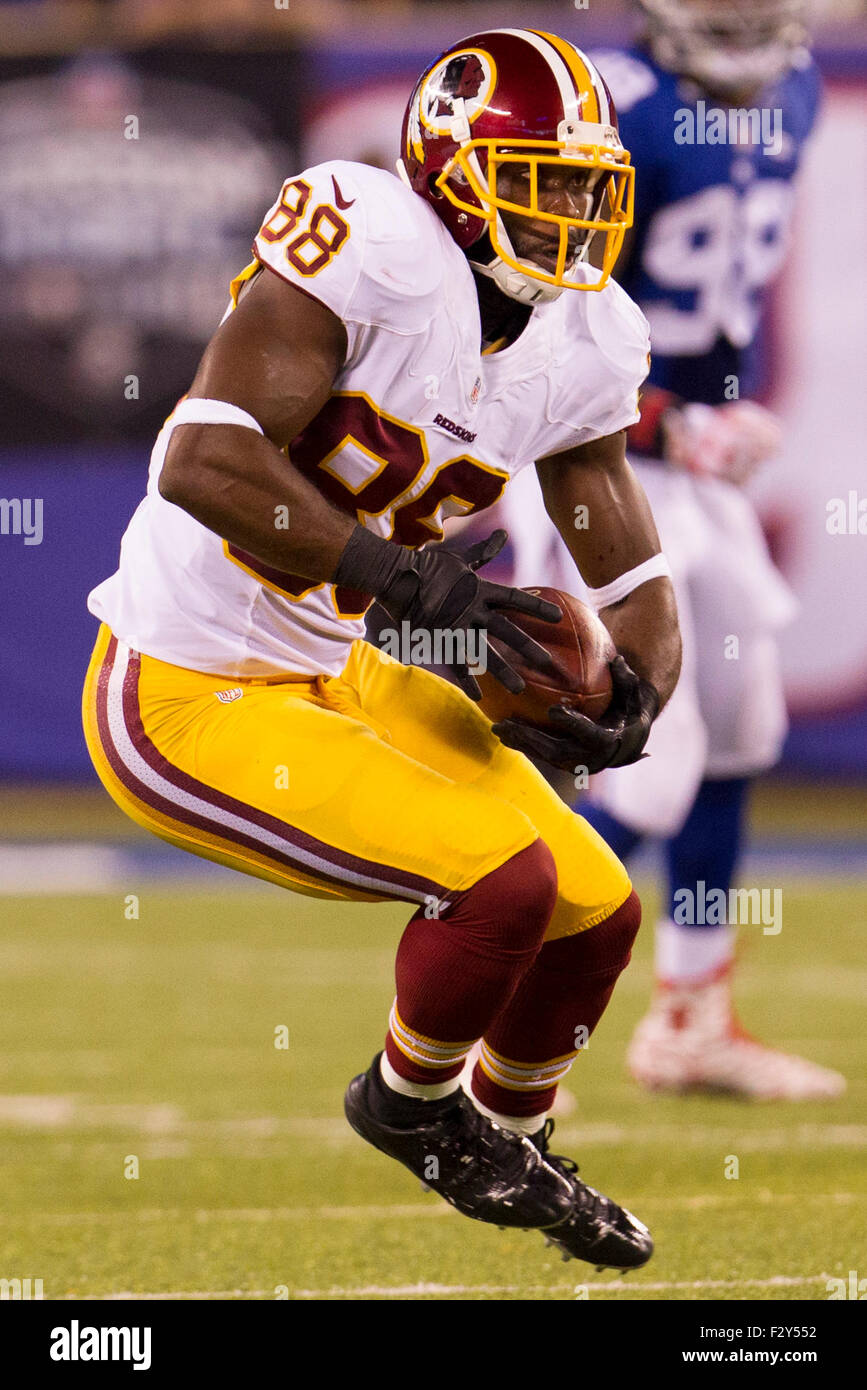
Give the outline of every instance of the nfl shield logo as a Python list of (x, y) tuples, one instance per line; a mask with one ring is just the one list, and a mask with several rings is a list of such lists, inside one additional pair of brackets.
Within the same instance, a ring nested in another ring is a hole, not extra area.
[(482, 387), (482, 381), (481, 377), (477, 377), (473, 387), (470, 393), (469, 400), (470, 405), (474, 407), (477, 405), (480, 398)]
[(215, 697), (223, 703), (230, 703), (242, 697), (244, 691), (240, 686), (217, 692)]

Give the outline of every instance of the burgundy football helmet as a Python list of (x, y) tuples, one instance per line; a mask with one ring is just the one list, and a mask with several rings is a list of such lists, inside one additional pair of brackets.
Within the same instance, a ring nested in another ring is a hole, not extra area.
[[(398, 172), (407, 184), (428, 202), (475, 267), (492, 277), (505, 294), (530, 305), (555, 298), (565, 289), (602, 290), (607, 283), (633, 216), (634, 170), (619, 137), (616, 110), (606, 84), (593, 63), (573, 45), (553, 35), (529, 29), (502, 29), (471, 36), (441, 55), (419, 78), (405, 114)], [(605, 234), (602, 269), (591, 268), (585, 257), (595, 235)], [(526, 247), (522, 256), (515, 247), (516, 239)]]

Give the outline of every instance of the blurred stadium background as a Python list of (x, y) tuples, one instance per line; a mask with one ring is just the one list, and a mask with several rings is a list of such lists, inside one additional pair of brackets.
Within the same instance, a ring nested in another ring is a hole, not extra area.
[[(330, 909), (233, 876), (146, 838), (115, 809), (94, 779), (80, 731), (79, 694), (96, 627), (85, 608), (86, 592), (114, 569), (119, 539), (143, 491), (151, 439), (190, 379), (262, 215), (286, 176), (329, 156), (392, 164), (404, 102), (421, 65), (463, 33), (531, 22), (590, 48), (629, 36), (630, 5), (612, 0), (437, 4), (416, 0), (20, 0), (0, 5), (0, 495), (42, 501), (41, 537), (0, 534), (3, 651), (0, 702), (0, 1173), (11, 1216), (0, 1242), (0, 1277), (44, 1277), (46, 1297), (133, 1292), (354, 1297), (574, 1297), (575, 1282), (517, 1237), (466, 1228), (353, 1138), (341, 1119), (342, 1087), (380, 1044), (401, 910)], [(825, 1297), (823, 1278), (853, 1269), (863, 1228), (864, 1063), (865, 785), (867, 781), (867, 539), (828, 531), (829, 504), (864, 510), (867, 196), (867, 11), (861, 0), (812, 5), (826, 107), (803, 174), (793, 252), (775, 293), (764, 400), (785, 419), (785, 452), (754, 483), (773, 553), (801, 600), (801, 616), (782, 639), (792, 727), (780, 769), (762, 784), (753, 809), (752, 882), (787, 886), (782, 935), (745, 941), (743, 1012), (760, 1033), (847, 1072), (851, 1090), (836, 1106), (751, 1108), (724, 1101), (661, 1101), (638, 1095), (623, 1073), (622, 1049), (650, 986), (646, 941), (573, 1085), (579, 1108), (566, 1127), (586, 1174), (663, 1230), (662, 1253), (637, 1280), (608, 1282), (606, 1297)], [(341, 1026), (335, 1039), (321, 1002), (338, 991)], [(741, 1155), (741, 1182), (722, 1182), (724, 1156)], [(793, 1251), (788, 1236), (795, 1211), (806, 1244)], [(653, 913), (652, 858), (639, 863)], [(289, 1048), (274, 1047), (275, 1028), (286, 1025)], [(729, 1208), (708, 1234), (703, 1218)], [(831, 1222), (818, 1196), (836, 1202)]]

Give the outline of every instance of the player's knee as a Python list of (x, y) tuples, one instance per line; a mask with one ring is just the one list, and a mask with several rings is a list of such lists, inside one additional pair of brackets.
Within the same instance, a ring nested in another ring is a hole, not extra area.
[(539, 838), (512, 858), (504, 868), (510, 867), (508, 901), (504, 905), (510, 918), (518, 922), (525, 918), (541, 927), (540, 942), (553, 913), (558, 894), (558, 877), (556, 864), (553, 854), (543, 839)]
[(641, 923), (642, 913), (640, 900), (634, 888), (627, 899), (608, 917), (587, 933), (591, 951), (595, 952), (600, 964), (595, 968), (606, 969), (606, 961), (622, 970), (629, 962), (632, 948)]
[(540, 947), (557, 900), (558, 886), (557, 870), (553, 855), (543, 840), (538, 839), (530, 845), (513, 855), (495, 870), (481, 878), (454, 906), (446, 919), (453, 925), (460, 925), (480, 942), (495, 941), (499, 949), (521, 953), (534, 952)]
[(545, 948), (546, 964), (552, 967), (585, 975), (602, 974), (619, 975), (631, 959), (631, 950), (641, 922), (641, 903), (637, 894), (633, 889), (627, 899), (609, 916), (591, 928), (547, 943)]

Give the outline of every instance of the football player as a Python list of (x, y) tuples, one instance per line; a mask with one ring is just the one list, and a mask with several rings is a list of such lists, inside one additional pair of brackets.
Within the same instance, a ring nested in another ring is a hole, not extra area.
[[(627, 1055), (632, 1074), (648, 1088), (677, 1090), (705, 1086), (760, 1098), (809, 1099), (836, 1096), (845, 1084), (837, 1073), (764, 1046), (744, 1033), (733, 1012), (731, 981), (736, 931), (725, 913), (697, 909), (712, 890), (721, 890), (727, 904), (738, 863), (749, 780), (778, 761), (786, 724), (775, 632), (793, 617), (793, 597), (769, 558), (755, 512), (741, 485), (779, 446), (777, 419), (749, 397), (761, 383), (760, 331), (767, 290), (784, 259), (796, 171), (817, 110), (819, 79), (807, 51), (802, 0), (640, 0), (646, 31), (637, 48), (594, 55), (617, 99), (621, 133), (640, 171), (635, 223), (618, 264), (618, 278), (649, 318), (653, 359), (639, 424), (629, 430), (629, 447), (672, 565), (684, 638), (683, 672), (676, 694), (653, 732), (646, 762), (596, 778), (582, 812), (623, 859), (648, 835), (666, 838), (667, 910), (656, 928), (656, 988), (650, 1011), (639, 1025)], [(503, 505), (519, 553), (515, 582), (574, 586), (574, 565), (520, 483)]]
[[(185, 849), (325, 900), (408, 901), (415, 909), (396, 955), (396, 993), (384, 1050), (346, 1092), (349, 1123), (371, 1144), (400, 1161), (466, 1215), (503, 1226), (541, 1227), (565, 1254), (624, 1269), (646, 1262), (653, 1246), (643, 1224), (577, 1179), (573, 1161), (550, 1154), (548, 1113), (560, 1080), (605, 1007), (639, 927), (640, 908), (625, 871), (601, 838), (564, 805), (521, 752), (527, 730), (509, 721), (495, 729), (479, 710), (469, 651), (486, 630), (538, 665), (548, 658), (508, 618), (518, 611), (557, 621), (557, 607), (485, 580), (478, 572), (505, 541), (499, 532), (461, 559), (438, 544), (446, 520), (492, 506), (517, 471), (534, 463), (542, 491), (601, 607), (620, 654), (612, 666), (617, 695), (604, 727), (566, 715), (547, 739), (547, 755), (569, 769), (591, 757), (620, 766), (637, 759), (677, 679), (681, 651), (672, 586), (647, 503), (625, 459), (625, 430), (638, 419), (637, 394), (648, 364), (646, 320), (609, 276), (631, 216), (633, 170), (608, 92), (592, 63), (562, 39), (528, 30), (499, 30), (464, 39), (423, 73), (408, 104), (402, 138), (401, 176), (344, 161), (322, 164), (287, 180), (254, 241), (254, 259), (232, 284), (232, 304), (153, 450), (147, 493), (123, 537), (119, 570), (90, 595), (90, 610), (103, 621), (83, 695), (89, 751), (106, 788), (132, 818)], [(460, 689), (430, 672), (392, 660), (363, 639), (363, 613), (375, 596), (400, 631), (451, 634)], [(464, 1059), (479, 1038), (483, 1050), (469, 1099), (458, 1085)], [(487, 651), (488, 668), (512, 691), (523, 687), (509, 664)], [(576, 506), (588, 505), (595, 523), (580, 534), (571, 525)], [(601, 270), (586, 260), (592, 238), (602, 241)]]

